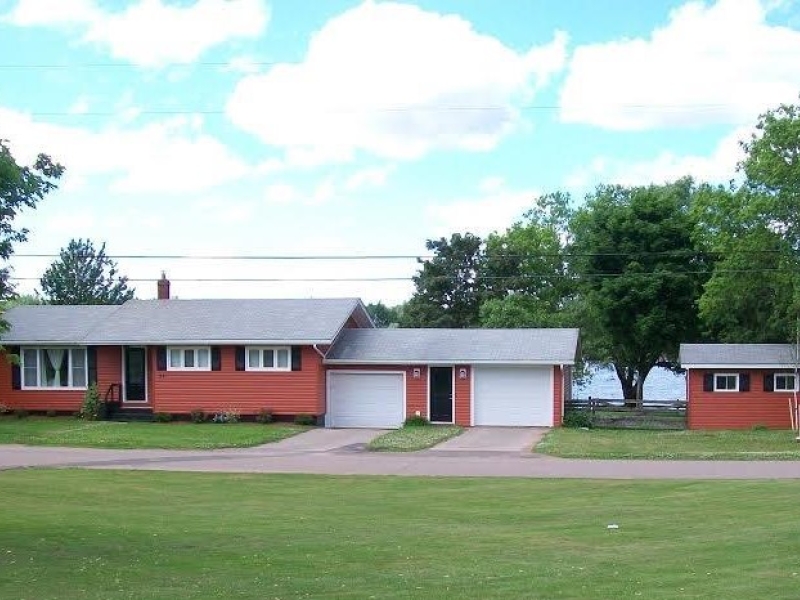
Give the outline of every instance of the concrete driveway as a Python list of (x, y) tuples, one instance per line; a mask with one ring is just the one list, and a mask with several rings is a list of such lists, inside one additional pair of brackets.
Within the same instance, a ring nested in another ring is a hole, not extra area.
[(493, 427), (471, 427), (460, 435), (446, 441), (431, 449), (432, 452), (481, 452), (530, 453), (532, 449), (549, 429), (545, 428)]
[(343, 429), (315, 428), (301, 434), (273, 443), (260, 447), (271, 451), (312, 452), (328, 452), (338, 450), (354, 450), (363, 449), (372, 439), (385, 432), (385, 430), (375, 429)]

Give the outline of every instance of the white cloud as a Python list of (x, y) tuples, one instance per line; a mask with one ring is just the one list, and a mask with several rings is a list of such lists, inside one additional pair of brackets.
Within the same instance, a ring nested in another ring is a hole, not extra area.
[(736, 166), (744, 157), (744, 153), (739, 144), (740, 140), (749, 138), (752, 128), (744, 127), (735, 130), (721, 139), (712, 153), (708, 156), (688, 155), (682, 156), (666, 150), (654, 158), (638, 161), (628, 161), (600, 156), (593, 159), (589, 165), (574, 172), (566, 178), (566, 186), (571, 189), (581, 189), (592, 188), (601, 183), (632, 186), (667, 183), (689, 175), (701, 182), (724, 183), (737, 178)]
[(0, 107), (0, 131), (11, 141), (12, 150), (19, 161), (29, 163), (40, 152), (46, 152), (67, 166), (66, 183), (91, 179), (92, 176), (105, 175), (113, 176), (109, 191), (117, 193), (165, 193), (196, 192), (238, 179), (250, 173), (250, 167), (216, 139), (202, 132), (202, 122), (199, 117), (178, 117), (132, 129), (113, 126), (100, 131), (93, 131), (36, 121), (27, 114)]
[(387, 165), (379, 167), (371, 167), (362, 169), (357, 171), (347, 178), (344, 184), (345, 191), (355, 191), (370, 187), (379, 187), (383, 186), (394, 169), (394, 165)]
[(265, 199), (268, 204), (283, 204), (290, 203), (298, 199), (299, 195), (297, 189), (292, 185), (284, 183), (275, 183), (267, 186), (265, 193)]
[(757, 114), (782, 102), (792, 102), (796, 97), (800, 75), (800, 31), (766, 23), (766, 9), (756, 0), (718, 0), (710, 5), (700, 1), (688, 2), (672, 12), (667, 25), (653, 31), (649, 38), (626, 39), (576, 47), (560, 97), (561, 120), (572, 123), (583, 123), (616, 130), (641, 130), (660, 127), (695, 126), (712, 123), (729, 123), (737, 125), (754, 122)]
[(427, 12), (415, 6), (369, 0), (327, 22), (312, 38), (304, 61), (298, 64), (280, 63), (266, 73), (242, 78), (228, 102), (227, 113), (233, 124), (260, 137), (264, 143), (286, 149), (290, 161), (314, 164), (348, 161), (359, 151), (395, 159), (415, 159), (437, 149), (489, 150), (521, 122), (518, 105), (531, 99), (563, 66), (566, 54), (566, 35), (558, 32), (550, 43), (519, 53), (490, 36), (476, 32), (469, 22), (458, 16)]
[(536, 190), (509, 190), (495, 177), (480, 184), (480, 196), (430, 205), (425, 210), (426, 219), (432, 222), (435, 228), (431, 235), (446, 237), (453, 233), (471, 233), (481, 236), (485, 236), (495, 231), (502, 231), (521, 219), (524, 212), (532, 207), (535, 199), (541, 194)]
[(95, 43), (108, 50), (112, 57), (147, 67), (157, 67), (175, 63), (187, 63), (195, 61), (207, 50), (233, 39), (258, 37), (264, 30), (270, 16), (262, 0), (198, 0), (189, 5), (174, 5), (161, 0), (142, 0), (117, 12), (106, 11), (94, 0), (21, 0), (4, 19), (18, 26), (70, 27), (82, 31), (81, 42)]
[(84, 114), (88, 112), (90, 107), (88, 99), (86, 96), (79, 96), (72, 104), (68, 109), (68, 113), (75, 115)]

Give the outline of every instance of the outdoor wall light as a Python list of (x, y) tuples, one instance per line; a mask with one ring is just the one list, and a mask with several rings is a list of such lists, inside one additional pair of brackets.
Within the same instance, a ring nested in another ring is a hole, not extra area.
[(467, 378), (467, 369), (463, 367), (459, 369), (459, 379), (463, 379), (462, 380)]
[(418, 379), (420, 378), (421, 374), (421, 369), (419, 368), (414, 368), (413, 371), (413, 378)]

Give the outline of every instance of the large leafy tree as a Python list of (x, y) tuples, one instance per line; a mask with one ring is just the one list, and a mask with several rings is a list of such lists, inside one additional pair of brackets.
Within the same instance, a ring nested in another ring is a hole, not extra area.
[(129, 289), (127, 277), (119, 275), (116, 263), (105, 254), (105, 242), (97, 250), (91, 240), (78, 239), (70, 241), (67, 247), (62, 249), (59, 258), (51, 264), (42, 277), (40, 283), (43, 295), (47, 302), (51, 304), (89, 305), (104, 304), (121, 304), (134, 297), (135, 289)]
[(641, 401), (644, 381), (651, 369), (661, 360), (676, 361), (679, 343), (697, 338), (698, 324), (696, 303), (702, 288), (705, 268), (693, 249), (690, 206), (695, 190), (692, 180), (686, 179), (669, 185), (641, 187), (602, 186), (587, 197), (586, 205), (578, 211), (572, 223), (573, 244), (571, 250), (574, 272), (579, 281), (584, 312), (583, 327), (584, 350), (588, 359), (612, 364), (620, 381), (624, 398)]
[(479, 310), (482, 295), (478, 280), (480, 265), (482, 258), (482, 239), (467, 232), (466, 234), (453, 234), (450, 239), (428, 240), (426, 244), (427, 250), (434, 252), (432, 258), (421, 261), (421, 268), (413, 279), (416, 289), (415, 293), (405, 306), (401, 319), (401, 326), (408, 327), (466, 328), (477, 326), (479, 322)]
[(482, 264), (480, 280), (483, 285), (485, 298), (480, 307), (480, 325), (487, 327), (543, 327), (569, 324), (571, 305), (574, 299), (574, 282), (568, 272), (567, 247), (570, 238), (568, 226), (572, 214), (569, 195), (557, 193), (538, 198), (533, 208), (524, 214), (524, 218), (503, 232), (490, 235), (486, 242), (485, 257)]
[[(19, 212), (27, 208), (34, 209), (43, 198), (57, 187), (57, 180), (63, 175), (64, 167), (52, 161), (51, 157), (40, 153), (32, 166), (19, 165), (14, 158), (6, 140), (0, 139), (0, 259), (7, 264), (14, 251), (14, 244), (27, 241), (28, 232), (27, 228), (16, 228), (13, 223)], [(10, 269), (5, 265), (0, 271), (0, 300), (7, 299), (13, 295), (14, 288), (10, 281)]]
[(403, 309), (403, 305), (392, 306), (388, 306), (380, 302), (367, 304), (366, 308), (376, 327), (384, 328), (400, 324)]
[(794, 286), (791, 247), (778, 230), (770, 225), (762, 213), (754, 208), (761, 200), (756, 192), (743, 188), (739, 190), (701, 186), (692, 207), (695, 223), (695, 238), (698, 245), (709, 256), (713, 266), (712, 275), (706, 283), (698, 304), (700, 316), (707, 336), (716, 341), (746, 343), (786, 341), (793, 328), (794, 317), (792, 313)]
[(693, 209), (697, 224), (695, 236), (699, 244), (716, 259), (712, 275), (699, 302), (700, 314), (708, 334), (715, 339), (734, 342), (785, 342), (794, 338), (800, 303), (800, 106), (784, 105), (761, 115), (751, 138), (742, 144), (746, 155), (740, 167), (746, 178), (741, 189), (701, 188)]

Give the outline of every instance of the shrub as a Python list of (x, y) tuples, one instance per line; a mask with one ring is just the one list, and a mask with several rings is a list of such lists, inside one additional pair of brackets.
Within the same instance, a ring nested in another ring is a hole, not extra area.
[(213, 416), (212, 421), (216, 423), (237, 423), (240, 419), (240, 411), (233, 409), (229, 409), (217, 413)]
[(573, 428), (592, 428), (593, 426), (591, 415), (585, 411), (572, 410), (565, 413), (563, 421), (563, 426)]
[(0, 404), (0, 415), (8, 414), (12, 411), (11, 407), (8, 406), (1, 403)]
[(256, 417), (256, 421), (260, 423), (265, 424), (272, 423), (274, 420), (274, 416), (271, 410), (267, 408), (262, 408), (259, 412)]
[(92, 384), (87, 388), (79, 413), (79, 418), (85, 419), (90, 421), (99, 420), (105, 417), (105, 406), (101, 399), (96, 385)]
[(57, 412), (57, 411), (51, 409), (46, 412), (46, 416), (52, 418), (56, 417), (58, 413)]
[(415, 415), (409, 417), (405, 419), (404, 423), (404, 427), (409, 427), (426, 426), (430, 425), (430, 421), (426, 417), (419, 415)]
[(14, 411), (14, 415), (19, 419), (23, 419), (27, 418), (29, 414), (27, 410), (23, 409), (15, 409)]
[(169, 413), (160, 412), (154, 414), (154, 420), (159, 423), (167, 423), (172, 421), (172, 415)]
[(308, 414), (297, 414), (294, 419), (294, 423), (298, 425), (305, 426), (312, 426), (316, 425), (316, 417), (312, 415)]
[(756, 424), (755, 424), (751, 427), (752, 431), (767, 431), (770, 429), (769, 428), (766, 424), (760, 423)]
[(207, 419), (207, 415), (203, 410), (199, 409), (193, 409), (190, 414), (190, 418), (191, 422), (196, 423), (204, 423)]

